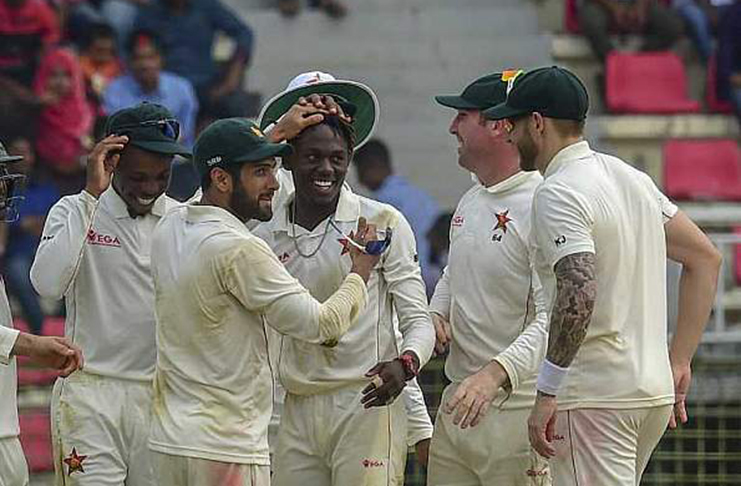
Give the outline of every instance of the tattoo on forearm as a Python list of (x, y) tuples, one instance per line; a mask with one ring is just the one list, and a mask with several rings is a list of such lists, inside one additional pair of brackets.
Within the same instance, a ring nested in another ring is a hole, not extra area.
[(565, 257), (558, 261), (555, 267), (555, 271), (557, 283), (556, 300), (552, 310), (550, 325), (547, 356), (548, 361), (558, 366), (565, 367), (569, 366), (577, 353), (586, 335), (594, 307), (597, 290), (597, 283), (595, 277), (595, 255), (591, 253), (576, 253)]

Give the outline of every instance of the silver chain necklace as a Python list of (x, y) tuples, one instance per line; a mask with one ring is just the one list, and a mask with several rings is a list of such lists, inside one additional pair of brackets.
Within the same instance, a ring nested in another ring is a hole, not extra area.
[(291, 207), (291, 216), (292, 240), (297, 253), (303, 258), (311, 258), (317, 254), (323, 245), (328, 233), (330, 225), (332, 221), (333, 215), (330, 215), (327, 222), (321, 239), (318, 245), (314, 250), (307, 254), (302, 252), (297, 242), (298, 238), (296, 234), (296, 226), (295, 222), (296, 216), (296, 197), (294, 196)]

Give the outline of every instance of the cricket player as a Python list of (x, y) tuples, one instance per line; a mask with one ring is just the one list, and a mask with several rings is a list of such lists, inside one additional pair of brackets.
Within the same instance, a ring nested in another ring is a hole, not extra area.
[[(549, 457), (555, 485), (637, 486), (652, 452), (667, 426), (688, 420), (684, 404), (691, 377), (690, 363), (704, 330), (714, 297), (721, 256), (705, 235), (659, 191), (649, 177), (615, 157), (593, 151), (582, 135), (588, 108), (588, 93), (579, 79), (569, 71), (556, 66), (537, 69), (516, 78), (505, 102), (485, 111), (485, 117), (508, 122), (511, 142), (518, 148), (522, 170), (542, 172), (545, 181), (535, 192), (532, 217), (534, 260), (551, 307), (547, 354), (537, 377), (537, 398), (528, 422), (530, 442), (541, 455)], [(666, 257), (683, 264), (680, 282), (680, 305), (676, 332), (667, 350), (666, 283)]]
[[(327, 294), (323, 304), (316, 300), (289, 273), (263, 240), (253, 235), (244, 224), (251, 219), (266, 220), (272, 216), (272, 199), (278, 188), (275, 157), (289, 155), (291, 146), (269, 142), (254, 123), (233, 117), (212, 123), (199, 137), (194, 148), (194, 161), (202, 180), (203, 197), (199, 201), (171, 211), (156, 228), (152, 243), (153, 273), (156, 295), (158, 361), (155, 376), (152, 427), (149, 443), (153, 453), (158, 484), (205, 486), (267, 486), (271, 483), (267, 433), (272, 407), (272, 380), (266, 326), (270, 326), (282, 334), (319, 345), (336, 343), (358, 318), (368, 298), (366, 284), (379, 257), (353, 248), (351, 269), (334, 293)], [(373, 226), (359, 219), (354, 242), (360, 248), (377, 243)]]
[(436, 96), (437, 103), (458, 110), (449, 130), (459, 141), (458, 164), (475, 175), (477, 182), (461, 199), (451, 222), (449, 263), (436, 287), (430, 306), (436, 327), (438, 351), (450, 348), (444, 371), (452, 383), (444, 391), (441, 410), (437, 415), (430, 453), (428, 486), (537, 485), (551, 484), (546, 461), (533, 452), (528, 441), (526, 421), (535, 398), (535, 376), (545, 351), (547, 317), (541, 288), (532, 271), (529, 247), (531, 201), (535, 189), (543, 181), (539, 173), (520, 171), (518, 151), (509, 143), (504, 121), (486, 121), (480, 112), (506, 100), (507, 85), (523, 71), (511, 70), (486, 75), (470, 83), (460, 95)]
[(178, 141), (179, 124), (164, 106), (145, 103), (115, 112), (108, 120), (104, 139), (97, 144), (88, 158), (86, 187), (81, 193), (63, 198), (50, 210), (31, 272), (32, 283), (41, 296), (65, 299), (67, 312), (65, 335), (83, 350), (86, 360), (85, 369), (55, 383), (52, 399), (52, 432), (57, 485), (130, 486), (154, 485), (147, 444), (151, 403), (151, 388), (156, 358), (155, 335), (154, 290), (150, 270), (150, 239), (155, 226), (164, 214), (178, 203), (165, 195), (173, 156), (190, 154)]
[[(59, 370), (61, 376), (68, 376), (83, 365), (81, 351), (66, 338), (36, 336), (13, 329), (13, 323), (10, 308), (2, 279), (0, 277), (0, 486), (27, 486), (29, 482), (27, 465), (19, 439), (19, 429), (17, 407), (17, 371), (16, 356), (27, 356), (37, 364)], [(6, 165), (21, 161), (22, 157), (9, 155), (4, 146), (0, 142), (0, 222), (13, 222), (18, 215), (15, 205), (21, 197), (18, 189), (24, 178), (24, 175), (10, 174)]]
[[(279, 486), (303, 483), (308, 486), (341, 485), (402, 485), (407, 445), (405, 400), (394, 400), (431, 356), (434, 340), (411, 229), (401, 214), (390, 206), (355, 195), (344, 182), (354, 149), (368, 139), (378, 118), (378, 105), (375, 95), (367, 86), (351, 81), (338, 80), (325, 73), (313, 72), (296, 76), (286, 90), (267, 103), (260, 118), (264, 127), (279, 119), (297, 98), (313, 92), (334, 97), (345, 113), (352, 114), (352, 124), (333, 116), (304, 130), (290, 141), (295, 153), (283, 159), (283, 166), (291, 172), (295, 190), (275, 208), (275, 217), (257, 229), (291, 273), (320, 300), (335, 291), (349, 271), (352, 230), (362, 217), (375, 224), (389, 247), (370, 277), (367, 309), (359, 315), (359, 322), (348, 334), (332, 346), (308, 344), (283, 335), (279, 347), (277, 375), (286, 392), (276, 446), (273, 483)], [(427, 416), (422, 399), (422, 412)]]

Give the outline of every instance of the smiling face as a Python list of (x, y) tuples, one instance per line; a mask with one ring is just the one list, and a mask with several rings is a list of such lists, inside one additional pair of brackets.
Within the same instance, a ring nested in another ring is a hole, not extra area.
[(457, 138), (459, 144), (458, 149), (458, 164), (463, 168), (474, 173), (478, 162), (482, 158), (487, 151), (488, 144), (487, 127), (485, 121), (482, 119), (480, 111), (470, 110), (458, 110), (457, 114), (451, 123), (448, 131)]
[(121, 158), (115, 172), (113, 180), (113, 187), (127, 205), (131, 214), (142, 215), (149, 213), (156, 199), (164, 193), (169, 183), (171, 163), (173, 156), (160, 154), (147, 151), (132, 145), (128, 145), (121, 154)]
[(346, 177), (352, 154), (348, 147), (348, 143), (339, 130), (325, 123), (321, 123), (307, 129), (298, 137), (292, 141), (294, 153), (286, 159), (286, 168), (292, 171), (297, 197), (302, 203), (315, 208), (331, 208), (333, 211), (337, 204), (342, 186)]

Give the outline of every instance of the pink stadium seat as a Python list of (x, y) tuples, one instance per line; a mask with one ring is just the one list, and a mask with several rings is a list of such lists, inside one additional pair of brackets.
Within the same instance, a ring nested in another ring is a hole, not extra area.
[(729, 114), (733, 112), (733, 108), (730, 102), (718, 99), (717, 88), (717, 61), (714, 55), (708, 62), (706, 89), (706, 101), (708, 108), (711, 112)]
[(577, 0), (566, 0), (564, 3), (565, 10), (564, 13), (564, 23), (565, 31), (569, 33), (576, 34), (580, 33), (581, 31), (578, 9)]
[(672, 198), (682, 200), (718, 200), (741, 201), (741, 151), (734, 140), (670, 140), (664, 144), (664, 186), (666, 194)]
[(701, 107), (698, 102), (687, 97), (687, 84), (686, 73), (681, 59), (673, 52), (646, 52), (636, 53), (614, 52), (608, 56), (606, 64), (606, 103), (609, 110), (616, 113), (637, 113), (670, 114), (699, 112)]
[(33, 472), (53, 471), (51, 434), (50, 429), (50, 418), (48, 413), (34, 412), (33, 413), (21, 414), (19, 418), (21, 431), (20, 439), (28, 462), (29, 469)]

